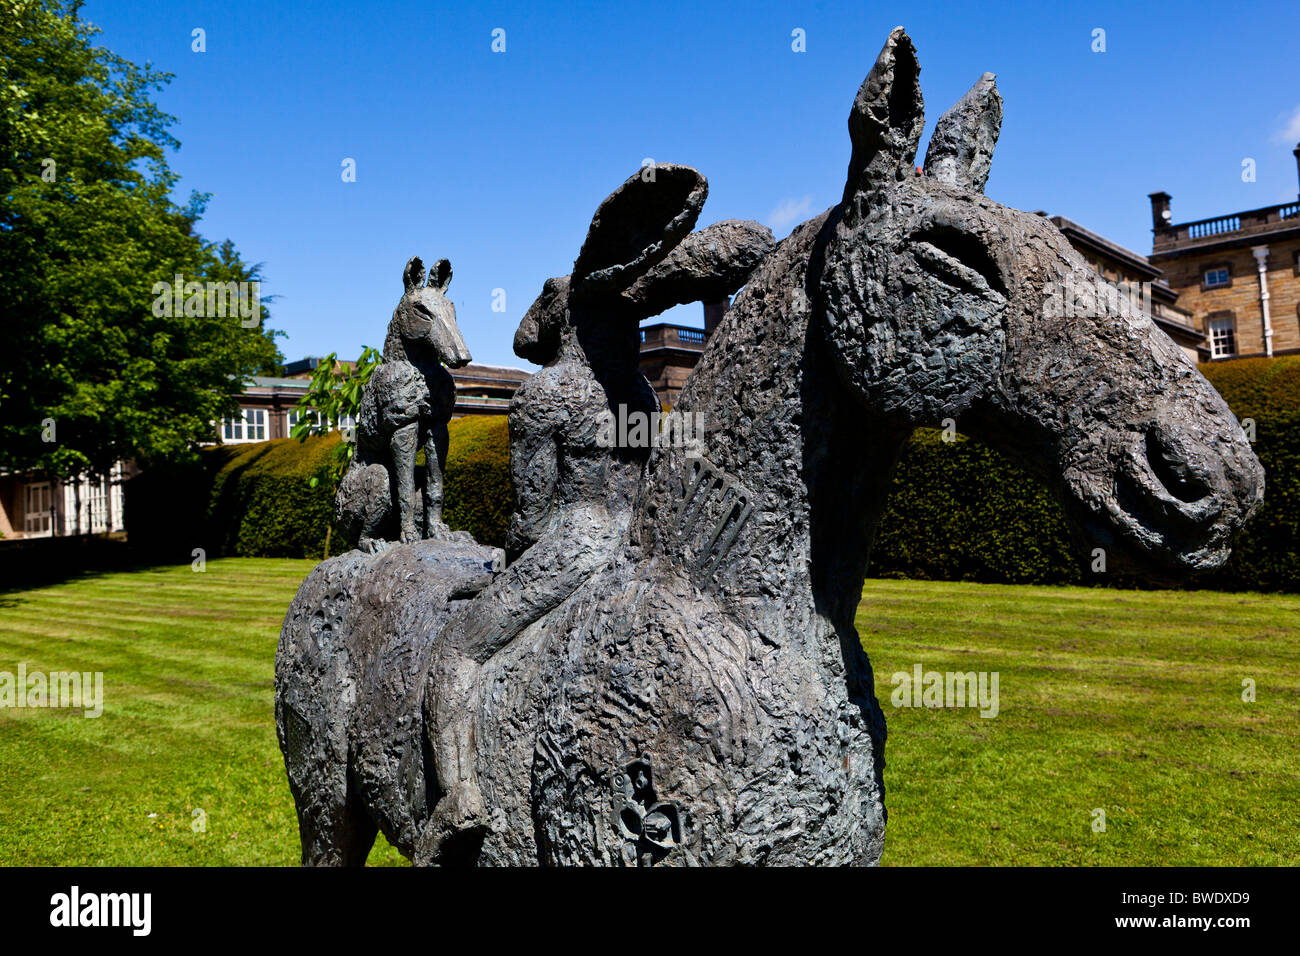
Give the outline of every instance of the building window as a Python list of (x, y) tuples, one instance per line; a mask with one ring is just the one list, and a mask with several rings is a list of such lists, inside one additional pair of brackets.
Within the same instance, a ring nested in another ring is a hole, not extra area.
[(222, 436), (226, 443), (260, 442), (267, 439), (267, 410), (244, 408), (239, 417), (223, 419)]
[(47, 482), (26, 485), (26, 501), (24, 527), (25, 534), (29, 536), (49, 536), (52, 532), (52, 516), (53, 496), (51, 484)]
[[(317, 412), (313, 410), (304, 410), (295, 408), (288, 411), (286, 416), (287, 426), (290, 431), (301, 421), (305, 419), (311, 422), (314, 428), (317, 423)], [(330, 430), (344, 430), (355, 429), (356, 423), (355, 415), (345, 414), (341, 418), (329, 420)]]
[(1204, 273), (1204, 288), (1209, 289), (1227, 287), (1231, 285), (1231, 274), (1229, 268), (1225, 266), (1220, 266), (1208, 269)]
[(224, 418), (222, 428), (222, 435), (223, 441), (228, 443), (233, 442), (243, 441), (243, 423), (242, 416), (239, 418)]
[(1208, 319), (1208, 326), (1211, 354), (1212, 358), (1225, 358), (1236, 354), (1237, 350), (1235, 339), (1235, 320), (1231, 315)]
[(109, 520), (109, 481), (105, 479), (100, 479), (88, 484), (89, 499), (88, 504), (88, 520), (89, 530), (91, 534), (103, 533), (111, 530)]

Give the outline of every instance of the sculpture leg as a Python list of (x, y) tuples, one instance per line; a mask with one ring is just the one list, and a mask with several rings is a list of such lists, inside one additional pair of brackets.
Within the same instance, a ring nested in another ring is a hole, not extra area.
[[(458, 701), (460, 713), (442, 721), (439, 727), (432, 731), (433, 743), (442, 755), (434, 760), (442, 795), (417, 840), (412, 861), (415, 866), (445, 865), (452, 866), (472, 864), (487, 832), (486, 811), (476, 779), (473, 760), (474, 738), (472, 714), (476, 706), (473, 684), (479, 665), (468, 657), (457, 657), (441, 660), (430, 681), (440, 687), (442, 699)], [(433, 711), (435, 707), (427, 707), (426, 713)]]
[(390, 441), (391, 456), (394, 470), (393, 476), (394, 496), (399, 518), (400, 539), (404, 544), (420, 540), (420, 534), (416, 524), (415, 489), (415, 463), (419, 434), (419, 423), (413, 422), (395, 430)]
[(299, 812), (299, 825), (303, 866), (320, 867), (363, 867), (378, 834), (378, 827), (349, 786), (347, 793), (331, 806), (319, 807)]
[(443, 475), (449, 446), (449, 434), (446, 422), (438, 422), (431, 425), (425, 446), (425, 538), (444, 537), (449, 530), (442, 520), (444, 497)]

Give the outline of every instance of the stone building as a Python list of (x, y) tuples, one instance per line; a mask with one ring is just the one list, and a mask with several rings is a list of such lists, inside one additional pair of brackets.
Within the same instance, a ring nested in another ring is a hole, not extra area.
[(115, 533), (125, 530), (123, 482), (137, 471), (131, 463), (117, 463), (108, 476), (87, 477), (76, 480), (62, 480), (31, 473), (0, 473), (0, 537), (7, 540), (40, 537)]
[(1143, 307), (1159, 327), (1196, 362), (1206, 356), (1206, 337), (1196, 325), (1191, 313), (1177, 304), (1178, 294), (1170, 285), (1159, 268), (1146, 258), (1091, 231), (1063, 216), (1049, 216), (1050, 220), (1103, 279), (1112, 284), (1139, 283), (1150, 296), (1142, 295)]
[[(221, 443), (247, 443), (289, 437), (301, 414), (296, 405), (308, 389), (313, 372), (321, 359), (307, 358), (286, 364), (283, 377), (252, 377), (239, 397), (241, 409), (240, 416), (224, 419), (220, 427)], [(523, 369), (472, 363), (462, 368), (449, 370), (455, 382), (457, 397), (453, 417), (481, 414), (506, 414), (514, 391), (531, 373)], [(354, 426), (351, 416), (346, 416), (338, 427)], [(339, 362), (344, 367), (352, 366), (352, 362)]]
[(691, 371), (698, 362), (712, 333), (728, 310), (730, 302), (729, 296), (726, 300), (703, 304), (704, 329), (665, 323), (659, 323), (643, 326), (640, 331), (640, 370), (654, 388), (661, 404), (673, 407)]
[[(1172, 221), (1170, 194), (1163, 192), (1150, 193), (1154, 237), (1151, 263), (1159, 267), (1178, 296), (1177, 305), (1191, 314), (1196, 327), (1207, 336), (1209, 358), (1268, 356), (1300, 352), (1300, 202), (1280, 204), (1180, 224)], [(1300, 145), (1293, 151), (1300, 171)]]

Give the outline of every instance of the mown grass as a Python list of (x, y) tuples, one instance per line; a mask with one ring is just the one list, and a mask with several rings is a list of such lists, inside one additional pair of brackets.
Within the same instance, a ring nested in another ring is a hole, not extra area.
[[(1300, 862), (1300, 771), (1296, 758), (1300, 727), (1300, 596), (1147, 591), (867, 581), (857, 627), (875, 668), (877, 691), (888, 722), (886, 864), (1101, 865), (1295, 865)], [(999, 671), (1000, 712), (988, 720), (973, 710), (894, 707), (892, 674), (911, 670), (919, 662), (925, 671)], [(1255, 681), (1255, 702), (1242, 701), (1244, 679)], [(1105, 811), (1105, 832), (1094, 832), (1094, 809)]]
[[(278, 633), (288, 602), (314, 562), (303, 560), (233, 559), (210, 561), (202, 574), (184, 566), (82, 577), (56, 586), (0, 594), (0, 670), (15, 672), (20, 661), (31, 671), (103, 671), (105, 684), (103, 716), (93, 720), (69, 710), (0, 709), (0, 865), (293, 865), (299, 861), (296, 820), (274, 731), (273, 666)], [(405, 862), (381, 840), (371, 862)], [(206, 831), (196, 833), (195, 809), (206, 815)]]
[[(886, 777), (890, 817), (885, 859), (888, 864), (1275, 864), (1300, 862), (1295, 741), (1300, 730), (1300, 598), (1284, 596), (1124, 592), (869, 580), (858, 620), (890, 725)], [(102, 718), (54, 709), (0, 709), (0, 865), (293, 865), (298, 859), (296, 824), (273, 727), (272, 680), (275, 645), (284, 610), (312, 561), (233, 559), (210, 562), (200, 575), (186, 566), (77, 578), (56, 586), (0, 593), (0, 671), (104, 671), (106, 699)], [(999, 671), (1000, 714), (989, 721), (970, 710), (893, 708), (890, 675), (920, 662), (926, 670)], [(380, 838), (370, 863), (387, 865), (405, 862)], [(1256, 680), (1258, 701), (1241, 702), (1241, 679)], [(1106, 833), (1092, 832), (1092, 809), (1106, 809)], [(206, 830), (194, 832), (195, 809), (206, 814)]]

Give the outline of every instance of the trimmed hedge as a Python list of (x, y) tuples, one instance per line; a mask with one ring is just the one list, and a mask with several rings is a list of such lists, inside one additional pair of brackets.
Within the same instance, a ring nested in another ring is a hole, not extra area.
[[(207, 452), (220, 466), (214, 472), (207, 517), (215, 553), (223, 555), (308, 558), (324, 556), (328, 538), (333, 544), (334, 530), (333, 488), (327, 479), (339, 435), (317, 436), (302, 442), (289, 438), (248, 445), (223, 446)], [(314, 477), (320, 479), (315, 489), (309, 484)]]
[[(1095, 576), (1086, 567), (1089, 556), (1072, 543), (1060, 505), (1039, 480), (993, 449), (966, 438), (944, 443), (936, 431), (920, 430), (909, 441), (895, 474), (869, 568), (871, 576), (1009, 583), (1130, 583), (1113, 574)], [(334, 491), (323, 481), (313, 490), (309, 478), (325, 474), (337, 435), (300, 443), (293, 439), (205, 450), (198, 465), (151, 472), (131, 481), (127, 499), (131, 544), (144, 543), (157, 554), (160, 542), (168, 542), (177, 559), (189, 560), (190, 548), (203, 547), (212, 555), (317, 557), (324, 554), (327, 532), (335, 554), (341, 546), (331, 527)], [(1213, 363), (1200, 367), (1241, 420), (1254, 419), (1255, 449), (1267, 473), (1265, 504), (1240, 537), (1225, 568), (1188, 584), (1227, 590), (1300, 590), (1300, 356)], [(469, 530), (482, 543), (502, 546), (514, 504), (509, 472), (509, 440), (506, 416), (464, 417), (450, 422), (451, 442), (446, 472), (445, 517), (451, 528)]]
[(1300, 591), (1300, 356), (1287, 356), (1271, 359), (1247, 359), (1202, 365), (1201, 370), (1220, 393), (1245, 426), (1247, 418), (1254, 421), (1255, 437), (1253, 447), (1266, 472), (1264, 505), (1246, 526), (1224, 568), (1206, 577), (1203, 586), (1228, 590)]
[[(126, 522), (133, 550), (164, 560), (190, 560), (193, 548), (202, 548), (208, 557), (226, 556), (317, 558), (341, 552), (345, 545), (334, 523), (334, 488), (327, 478), (340, 437), (337, 433), (301, 441), (290, 438), (252, 444), (220, 446), (202, 451), (197, 462), (153, 469), (127, 483)], [(446, 472), (444, 517), (453, 529), (470, 531), (481, 543), (503, 546), (513, 502), (509, 476), (509, 443), (505, 416), (461, 418), (450, 422), (451, 439)]]
[(195, 462), (152, 468), (129, 482), (126, 489), (126, 523), (132, 548), (161, 560), (189, 560), (193, 549), (202, 548), (207, 556), (323, 557), (327, 536), (333, 539), (333, 492), (324, 479), (312, 489), (310, 479), (327, 476), (339, 435), (313, 437), (302, 443), (292, 438), (259, 443), (220, 446), (203, 450)]
[[(1134, 583), (1111, 575), (1095, 576), (1086, 569), (1087, 555), (1079, 552), (1069, 537), (1061, 507), (1041, 481), (995, 451), (972, 440), (941, 442), (936, 431), (917, 431), (900, 460), (869, 567), (870, 576), (1014, 583)], [(1221, 570), (1189, 582), (1189, 586), (1229, 590), (1300, 590), (1300, 355), (1270, 359), (1248, 359), (1202, 365), (1201, 371), (1224, 397), (1240, 421), (1254, 419), (1254, 448), (1266, 472), (1265, 503), (1236, 541), (1232, 556)]]
[(929, 580), (970, 580), (995, 583), (1082, 583), (1085, 574), (1059, 504), (1040, 480), (995, 450), (963, 436), (944, 442), (937, 430), (920, 429), (910, 438), (899, 460), (871, 556), (868, 574), (873, 577), (902, 577)]
[(444, 479), (444, 519), (452, 530), (468, 530), (479, 543), (503, 547), (515, 502), (510, 475), (510, 443), (506, 415), (492, 416), (468, 416), (453, 420), (449, 425), (450, 443)]

